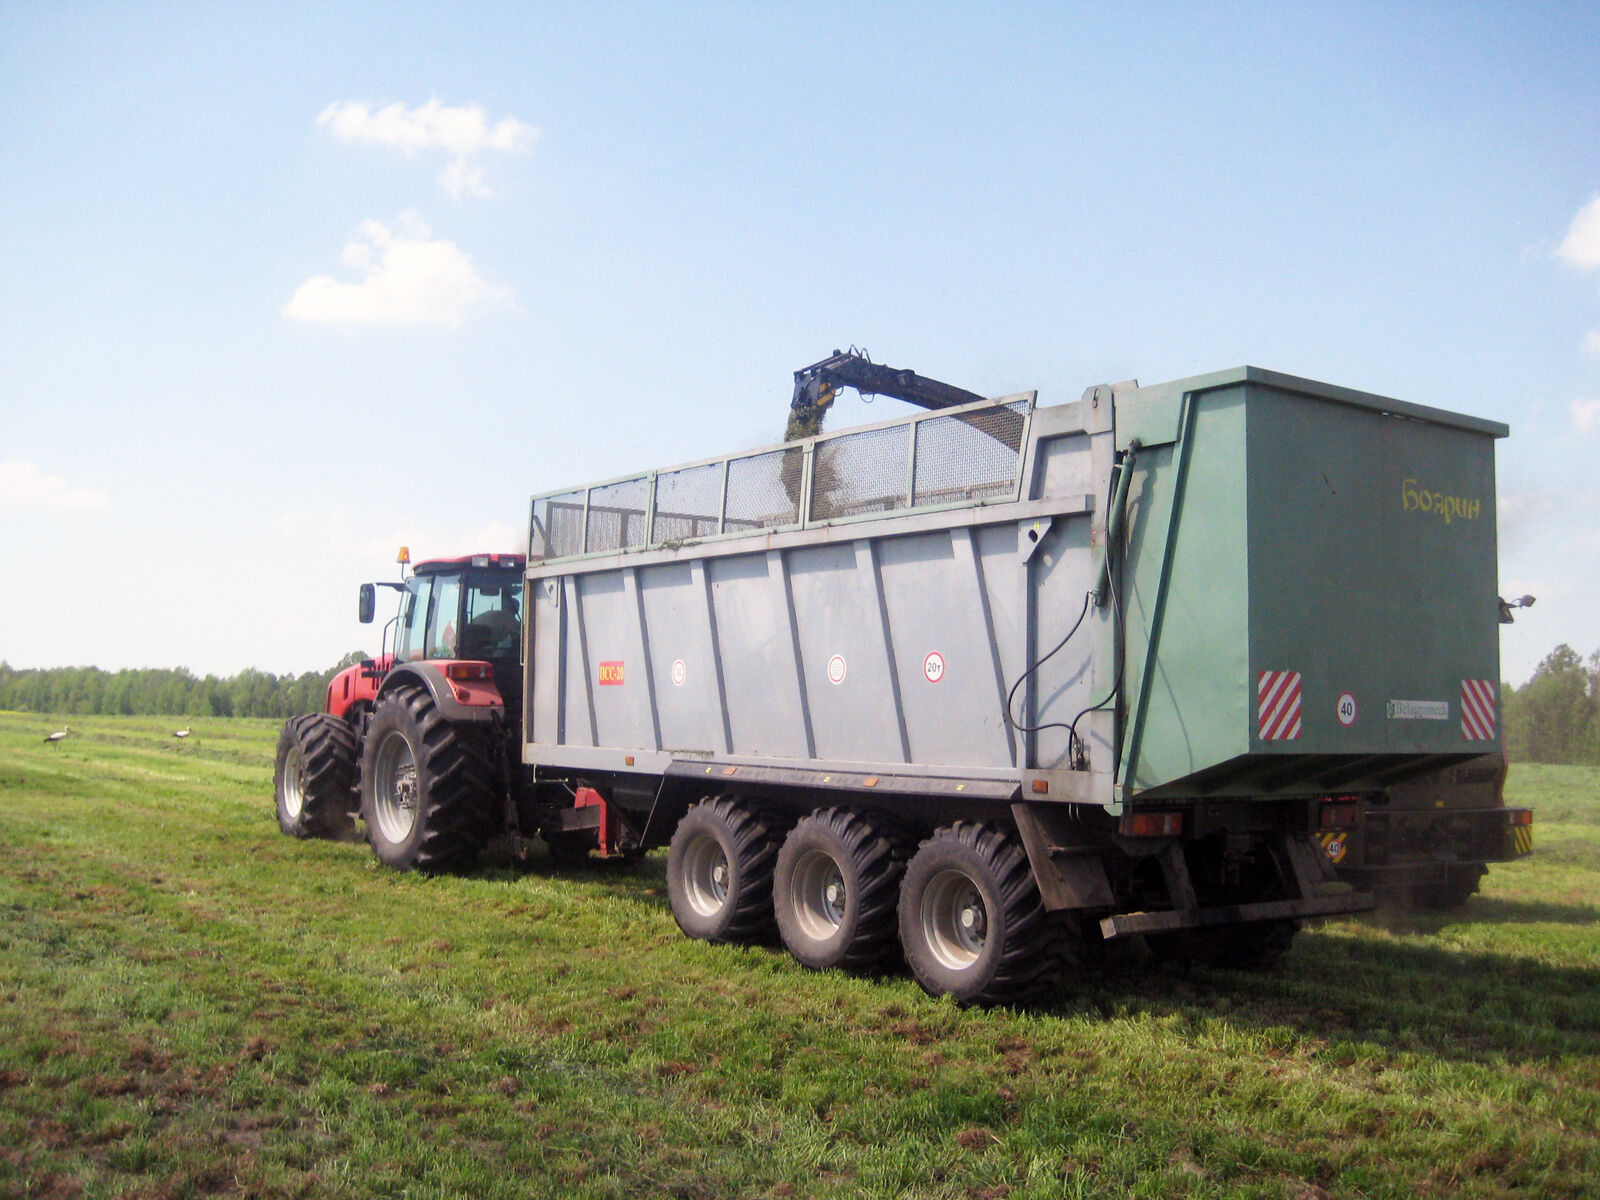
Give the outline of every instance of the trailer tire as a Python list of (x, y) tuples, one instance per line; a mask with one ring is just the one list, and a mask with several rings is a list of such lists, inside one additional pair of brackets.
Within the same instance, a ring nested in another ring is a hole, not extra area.
[(1460, 909), (1479, 889), (1487, 868), (1479, 863), (1447, 867), (1441, 880), (1412, 885), (1410, 895), (1412, 905), (1423, 910), (1448, 911)]
[(325, 712), (289, 718), (281, 731), (275, 754), (274, 788), (277, 819), (283, 834), (299, 838), (348, 838), (354, 835), (353, 807), (356, 801), (355, 780), (359, 745), (355, 732), (346, 722)]
[(1271, 969), (1287, 951), (1300, 928), (1300, 921), (1282, 918), (1231, 925), (1175, 931), (1171, 933), (1147, 936), (1147, 942), (1158, 957), (1174, 959), (1180, 963), (1243, 971), (1261, 972)]
[(907, 963), (919, 984), (932, 995), (950, 995), (963, 1006), (1029, 1002), (1058, 985), (1067, 960), (1068, 928), (1046, 911), (1022, 845), (1003, 827), (994, 823), (959, 822), (939, 830), (920, 846), (908, 866), (901, 886), (898, 917), (900, 939)]
[(773, 904), (780, 937), (795, 959), (808, 968), (865, 971), (885, 967), (900, 957), (897, 935), (897, 902), (908, 855), (906, 842), (892, 827), (846, 808), (815, 810), (792, 828), (777, 855), (773, 887)]
[(772, 881), (778, 846), (772, 827), (761, 814), (729, 797), (702, 800), (689, 809), (676, 828), (670, 844), (667, 865), (667, 885), (670, 907), (681, 930), (689, 937), (715, 943), (747, 943), (768, 939), (773, 929)]
[(468, 867), (494, 831), (499, 801), (493, 747), (483, 729), (446, 721), (426, 689), (402, 686), (379, 699), (368, 728), (361, 771), (361, 813), (366, 825), (368, 842), (378, 859), (392, 868), (433, 873)]

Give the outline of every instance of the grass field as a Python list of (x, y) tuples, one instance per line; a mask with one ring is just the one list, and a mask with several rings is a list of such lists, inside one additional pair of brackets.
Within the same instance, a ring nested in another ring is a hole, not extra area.
[(968, 1011), (927, 999), (906, 976), (867, 980), (806, 972), (777, 950), (715, 948), (681, 938), (667, 909), (659, 857), (639, 871), (518, 869), (492, 861), (471, 877), (427, 879), (378, 870), (363, 845), (297, 842), (278, 835), (270, 797), (275, 722), (201, 721), (184, 743), (159, 719), (76, 717), (68, 740), (45, 746), (50, 718), (0, 713), (0, 1196), (1077, 1197), (1600, 1196), (1600, 770), (1515, 767), (1513, 798), (1537, 807), (1535, 857), (1491, 871), (1482, 894), (1451, 918), (1393, 913), (1311, 927), (1272, 974), (1168, 970), (1135, 950), (1036, 1011)]

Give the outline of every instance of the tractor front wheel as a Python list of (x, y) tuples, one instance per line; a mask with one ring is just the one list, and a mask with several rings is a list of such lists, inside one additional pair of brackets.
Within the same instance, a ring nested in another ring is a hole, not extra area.
[(276, 749), (274, 783), (276, 813), (282, 833), (299, 838), (346, 838), (352, 836), (358, 742), (355, 732), (344, 720), (324, 712), (290, 718), (284, 725)]
[(368, 841), (379, 860), (396, 869), (438, 872), (468, 867), (494, 831), (497, 794), (492, 742), (482, 729), (446, 721), (425, 688), (404, 686), (379, 699), (368, 730), (361, 771), (361, 814), (366, 824)]

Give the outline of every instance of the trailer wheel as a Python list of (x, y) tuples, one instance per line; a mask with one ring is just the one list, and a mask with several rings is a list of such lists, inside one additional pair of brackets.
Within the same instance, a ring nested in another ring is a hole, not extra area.
[(1158, 957), (1174, 959), (1178, 962), (1244, 971), (1265, 971), (1273, 967), (1289, 948), (1300, 927), (1300, 922), (1290, 919), (1275, 919), (1238, 924), (1177, 931), (1156, 935), (1147, 935), (1147, 943)]
[(798, 961), (811, 969), (867, 970), (885, 965), (898, 957), (896, 905), (907, 856), (904, 840), (860, 813), (837, 808), (815, 811), (792, 828), (777, 856), (773, 888), (774, 915), (784, 944)]
[(759, 941), (770, 935), (773, 924), (772, 887), (777, 841), (767, 820), (749, 808), (729, 798), (706, 799), (690, 808), (676, 828), (670, 844), (667, 866), (667, 889), (671, 908), (681, 930), (691, 938), (718, 943)]
[(932, 995), (950, 995), (960, 1003), (985, 1005), (1029, 1001), (1057, 984), (1065, 965), (1067, 929), (1045, 911), (1024, 850), (1011, 834), (995, 823), (959, 822), (939, 830), (919, 848), (908, 867), (900, 891), (898, 922), (904, 956), (919, 984)]
[(276, 814), (282, 833), (299, 838), (345, 838), (353, 835), (355, 825), (350, 812), (354, 804), (358, 742), (354, 730), (344, 721), (325, 712), (290, 718), (284, 725), (276, 748), (274, 782)]
[(494, 831), (497, 794), (491, 744), (484, 732), (474, 727), (452, 724), (442, 716), (425, 688), (401, 688), (379, 699), (367, 734), (361, 774), (361, 813), (366, 824), (368, 841), (379, 860), (398, 869), (434, 872), (467, 867)]
[(1438, 911), (1456, 910), (1464, 906), (1470, 897), (1478, 892), (1487, 868), (1479, 863), (1446, 868), (1442, 879), (1414, 885), (1410, 888), (1412, 904), (1419, 908)]

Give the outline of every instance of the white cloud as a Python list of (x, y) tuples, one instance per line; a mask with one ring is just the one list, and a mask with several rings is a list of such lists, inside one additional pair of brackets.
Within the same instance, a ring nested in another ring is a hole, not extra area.
[(1580, 434), (1587, 434), (1600, 430), (1600, 398), (1573, 399), (1568, 406), (1575, 427)]
[(1522, 492), (1502, 492), (1497, 499), (1497, 526), (1499, 542), (1504, 549), (1520, 546), (1531, 534), (1545, 527), (1544, 515), (1550, 506), (1543, 493), (1535, 491)]
[(35, 463), (17, 460), (0, 461), (0, 505), (15, 507), (66, 510), (100, 510), (108, 507), (108, 496), (102, 489), (74, 486), (62, 477), (46, 474)]
[(347, 101), (330, 104), (315, 120), (339, 141), (388, 145), (410, 154), (428, 150), (440, 149), (461, 157), (485, 151), (521, 151), (539, 136), (536, 129), (508, 116), (491, 126), (480, 105), (448, 106), (435, 99), (412, 110), (397, 102), (376, 110), (365, 102)]
[(283, 309), (285, 315), (296, 320), (347, 327), (434, 325), (454, 330), (470, 310), (509, 299), (510, 289), (491, 284), (479, 275), (469, 256), (450, 241), (432, 238), (430, 229), (416, 212), (407, 210), (390, 227), (374, 219), (361, 224), (358, 240), (347, 245), (341, 257), (344, 264), (363, 274), (359, 283), (343, 283), (325, 274), (305, 280)]
[(540, 131), (509, 116), (491, 124), (481, 105), (448, 106), (434, 99), (414, 109), (397, 102), (379, 108), (359, 100), (331, 103), (316, 117), (316, 124), (337, 140), (349, 144), (374, 144), (398, 149), (408, 156), (439, 150), (456, 158), (439, 175), (440, 186), (453, 197), (491, 195), (483, 168), (468, 162), (475, 156), (492, 152), (518, 152), (527, 150)]
[[(1597, 195), (1581, 208), (1572, 220), (1565, 236), (1555, 252), (1555, 256), (1569, 265), (1581, 270), (1589, 271), (1600, 270), (1600, 195)], [(1600, 356), (1600, 328), (1587, 333), (1582, 344), (1584, 352)]]
[(477, 197), (488, 197), (494, 195), (487, 185), (484, 168), (469, 166), (465, 160), (459, 160), (446, 167), (439, 177), (440, 186), (453, 198), (460, 198), (465, 195)]
[(1573, 219), (1564, 239), (1555, 252), (1558, 257), (1570, 265), (1586, 270), (1600, 269), (1600, 194), (1582, 208)]

